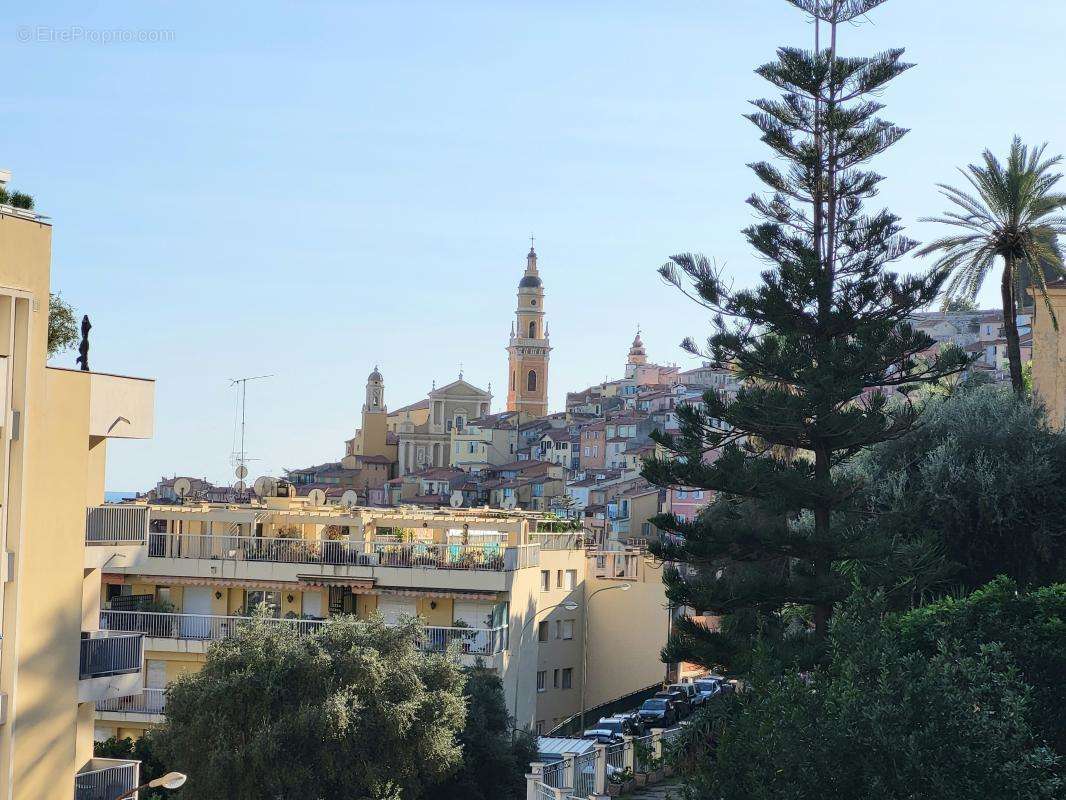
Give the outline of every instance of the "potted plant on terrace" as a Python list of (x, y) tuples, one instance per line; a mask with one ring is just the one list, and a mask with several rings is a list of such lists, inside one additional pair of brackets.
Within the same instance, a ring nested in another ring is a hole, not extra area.
[(631, 790), (634, 784), (634, 776), (632, 771), (628, 766), (625, 769), (608, 774), (607, 779), (607, 796), (619, 796)]

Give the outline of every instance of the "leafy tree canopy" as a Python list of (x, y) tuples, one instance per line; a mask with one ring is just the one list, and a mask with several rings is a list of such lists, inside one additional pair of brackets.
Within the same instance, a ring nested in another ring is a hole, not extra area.
[(49, 358), (74, 347), (79, 341), (79, 332), (74, 309), (57, 294), (50, 294), (49, 303), (47, 354)]
[(387, 628), (380, 619), (366, 622), (340, 618), (306, 636), (255, 617), (234, 636), (212, 645), (202, 672), (181, 677), (168, 689), (167, 720), (156, 742), (167, 765), (190, 775), (184, 794), (196, 800), (279, 800), (296, 797), (316, 799), (416, 800), (426, 788), (438, 783), (459, 764), (460, 749), (455, 739), (464, 723), (461, 669), (447, 655), (424, 653), (417, 647), (421, 629), (416, 621)]
[(687, 761), (697, 764), (687, 777), (684, 792), (687, 800), (744, 800), (776, 798), (806, 800), (1050, 800), (1066, 793), (1061, 759), (1035, 739), (1027, 722), (1030, 702), (1027, 689), (1007, 653), (996, 644), (966, 650), (947, 644), (933, 647), (929, 655), (906, 649), (878, 619), (880, 609), (855, 602), (833, 618), (829, 663), (805, 675), (755, 676), (753, 689), (720, 706), (711, 722), (713, 749)]
[(877, 445), (860, 459), (860, 469), (867, 477), (868, 514), (864, 523), (886, 540), (924, 542), (939, 556), (936, 574), (925, 583), (971, 591), (1003, 573), (1024, 586), (1066, 581), (1066, 434), (1048, 429), (1043, 412), (1002, 387), (986, 386), (964, 387), (948, 397), (929, 397), (921, 426), (902, 438)]
[(459, 738), (462, 754), (462, 766), (444, 782), (427, 790), (423, 796), (426, 800), (520, 800), (526, 796), (525, 774), (537, 755), (533, 738), (524, 731), (514, 735), (506, 707), (502, 683), (499, 676), (490, 670), (478, 667), (467, 672), (464, 696), (467, 704), (466, 724)]
[(1034, 730), (1060, 754), (1066, 756), (1066, 664), (1066, 584), (1062, 583), (1026, 592), (1019, 591), (1017, 584), (1004, 576), (966, 597), (950, 598), (912, 610), (897, 617), (893, 623), (905, 647), (929, 654), (934, 654), (943, 642), (955, 642), (965, 652), (977, 654), (986, 643), (1000, 643), (1012, 657), (1026, 683), (1032, 687), (1031, 718)]

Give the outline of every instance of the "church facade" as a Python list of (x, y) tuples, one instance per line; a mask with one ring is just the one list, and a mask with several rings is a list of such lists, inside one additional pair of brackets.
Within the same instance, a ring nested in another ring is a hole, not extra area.
[(527, 256), (526, 269), (518, 285), (516, 318), (512, 326), (508, 348), (508, 381), (507, 410), (518, 413), (522, 421), (546, 416), (548, 412), (547, 392), (550, 346), (544, 306), (544, 289), (537, 265), (537, 255), (532, 245)]

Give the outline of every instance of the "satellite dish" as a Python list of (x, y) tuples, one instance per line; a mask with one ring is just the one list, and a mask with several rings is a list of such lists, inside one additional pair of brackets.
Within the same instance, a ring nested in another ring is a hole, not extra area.
[(247, 477), (248, 473), (248, 469), (245, 465), (241, 464), (236, 467), (235, 471), (235, 475), (238, 479), (242, 480)]
[(268, 497), (275, 496), (277, 489), (277, 480), (268, 476), (261, 476), (254, 481), (253, 488), (257, 496), (262, 497)]
[(350, 509), (358, 505), (358, 494), (356, 491), (348, 489), (341, 495), (340, 504)]
[(464, 499), (462, 491), (457, 489), (451, 493), (450, 500), (450, 506), (453, 508), (459, 508), (463, 505)]
[(501, 502), (501, 508), (508, 510), (512, 510), (516, 508), (517, 504), (516, 496), (512, 495), (504, 498)]
[(326, 504), (326, 495), (324, 491), (318, 488), (310, 490), (307, 496), (309, 504), (315, 506), (321, 506)]
[(353, 455), (345, 455), (340, 462), (343, 469), (352, 470), (359, 468), (359, 459)]
[(191, 493), (192, 488), (191, 481), (186, 478), (180, 478), (174, 481), (173, 489), (176, 495), (183, 500)]

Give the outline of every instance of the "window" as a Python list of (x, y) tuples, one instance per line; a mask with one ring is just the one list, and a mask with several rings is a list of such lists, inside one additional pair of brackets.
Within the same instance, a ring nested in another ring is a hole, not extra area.
[(553, 688), (558, 689), (561, 687), (561, 682), (560, 680), (561, 670), (557, 668), (553, 670)]
[(536, 325), (535, 321), (530, 321), (529, 326), (529, 338), (531, 339), (536, 338)]
[(550, 591), (550, 570), (541, 570), (541, 591)]
[(538, 736), (544, 735), (545, 731), (545, 720), (538, 720), (535, 724), (535, 731)]
[(561, 570), (557, 570), (556, 581), (556, 587), (560, 589), (563, 588), (563, 570), (559, 569)]
[(549, 635), (549, 623), (547, 620), (539, 621), (538, 628), (538, 641), (543, 642), (548, 641)]
[(572, 688), (573, 678), (573, 668), (564, 668), (562, 671), (562, 684), (561, 688), (565, 690)]
[(586, 458), (590, 456), (590, 448), (586, 446), (585, 448), (584, 446), (584, 455)]
[(261, 603), (267, 606), (270, 616), (275, 617), (280, 617), (281, 605), (281, 599), (280, 592), (276, 591), (250, 590), (246, 593), (246, 613), (253, 613)]
[(568, 590), (573, 590), (576, 586), (576, 570), (565, 570), (565, 584), (564, 588)]
[(516, 387), (516, 374), (513, 370), (511, 378), (511, 388), (513, 391)]
[(527, 392), (535, 392), (537, 389), (537, 373), (533, 370), (529, 370), (527, 377)]
[(546, 691), (546, 671), (537, 671), (536, 678), (537, 693), (542, 693)]
[(561, 636), (558, 637), (563, 640), (572, 640), (574, 637), (575, 619), (567, 619), (561, 621)]

